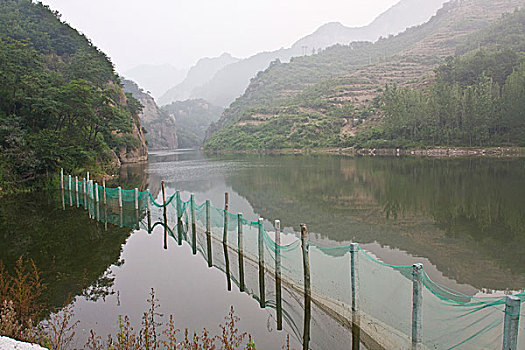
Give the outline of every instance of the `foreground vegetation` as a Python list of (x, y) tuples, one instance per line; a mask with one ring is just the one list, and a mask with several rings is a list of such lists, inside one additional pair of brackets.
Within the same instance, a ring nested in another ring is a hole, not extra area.
[(0, 193), (34, 186), (61, 167), (70, 172), (75, 169), (86, 168), (104, 170), (118, 162), (119, 150), (127, 151), (141, 147), (141, 141), (133, 131), (139, 126), (138, 113), (141, 107), (137, 101), (123, 93), (119, 78), (107, 56), (92, 45), (88, 39), (60, 20), (60, 15), (40, 3), (28, 0), (2, 1), (0, 7)]
[[(52, 310), (52, 314), (46, 318), (46, 308), (40, 299), (45, 286), (40, 277), (39, 271), (32, 260), (24, 260), (20, 256), (11, 275), (0, 261), (0, 335), (23, 341), (39, 344), (52, 350), (64, 350), (74, 348), (73, 342), (77, 341), (75, 330), (80, 321), (76, 321), (72, 306), (69, 302), (60, 310)], [(251, 337), (248, 333), (240, 331), (237, 327), (240, 318), (235, 315), (233, 305), (226, 317), (224, 323), (219, 325), (219, 334), (215, 335), (205, 328), (198, 332), (190, 332), (187, 328), (182, 331), (176, 326), (173, 316), (169, 315), (169, 320), (165, 325), (161, 320), (163, 315), (158, 312), (159, 304), (152, 288), (147, 302), (150, 307), (143, 313), (140, 330), (135, 331), (128, 316), (121, 316), (118, 320), (118, 332), (114, 335), (109, 334), (105, 340), (92, 330), (83, 348), (94, 350), (114, 349), (119, 350), (137, 350), (144, 349), (191, 350), (200, 349), (204, 350), (221, 349), (231, 350), (235, 349), (256, 350), (255, 344)], [(290, 349), (289, 336), (283, 348)]]

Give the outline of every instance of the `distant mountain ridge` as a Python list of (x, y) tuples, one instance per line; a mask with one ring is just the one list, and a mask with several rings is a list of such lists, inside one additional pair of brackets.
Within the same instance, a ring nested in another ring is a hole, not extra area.
[(428, 20), (442, 5), (447, 0), (400, 0), (398, 3), (380, 15), (368, 26), (353, 28), (346, 27), (339, 23), (329, 23), (322, 26), (313, 33), (299, 40), (290, 47), (268, 52), (262, 52), (242, 60), (226, 65), (209, 76), (199, 85), (188, 86), (178, 85), (177, 90), (179, 94), (164, 95), (159, 101), (161, 105), (177, 100), (183, 100), (187, 98), (202, 98), (214, 104), (226, 107), (244, 92), (253, 77), (260, 71), (266, 69), (271, 62), (278, 59), (282, 62), (288, 62), (291, 58), (316, 53), (320, 50), (336, 44), (347, 44), (353, 41), (375, 41), (381, 37), (399, 33), (409, 27), (420, 24)]
[(122, 74), (126, 78), (135, 81), (140, 86), (151, 93), (153, 98), (158, 98), (164, 94), (171, 87), (183, 81), (188, 72), (188, 69), (178, 69), (169, 64), (155, 65), (142, 64), (126, 71)]
[(297, 41), (292, 47), (297, 48), (305, 47), (309, 50), (316, 49), (322, 49), (337, 44), (347, 44), (354, 41), (375, 41), (381, 37), (386, 37), (390, 35), (395, 35), (410, 27), (422, 24), (430, 19), (436, 12), (448, 0), (402, 0), (377, 17), (368, 25), (360, 27), (347, 27), (338, 22), (334, 22), (328, 23), (320, 27), (313, 33)]
[(212, 58), (202, 58), (189, 70), (184, 80), (171, 88), (158, 99), (158, 103), (161, 105), (165, 105), (175, 101), (181, 101), (189, 99), (192, 95), (192, 91), (196, 88), (204, 84), (222, 68), (232, 63), (238, 62), (240, 59), (233, 57), (228, 53), (223, 53), (221, 56)]

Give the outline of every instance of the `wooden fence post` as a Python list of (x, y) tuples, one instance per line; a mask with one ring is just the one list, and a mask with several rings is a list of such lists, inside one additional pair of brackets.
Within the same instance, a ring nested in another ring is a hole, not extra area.
[(507, 296), (505, 302), (504, 330), (503, 345), (503, 350), (517, 350), (519, 323), (520, 315), (521, 299), (515, 296)]
[(161, 181), (161, 188), (162, 192), (163, 204), (165, 207), (166, 203), (166, 198), (165, 189), (165, 185), (164, 181)]
[(281, 291), (282, 293), (281, 278), (281, 267), (280, 244), (280, 220), (275, 220), (274, 224), (275, 230), (275, 269), (276, 291), (276, 300), (277, 322), (277, 330), (282, 330), (282, 298)]
[(120, 208), (122, 208), (122, 190), (120, 186), (118, 188), (118, 203)]
[(227, 243), (228, 223), (228, 218), (229, 200), (229, 196), (228, 192), (225, 192), (225, 198), (224, 213), (224, 217), (223, 236), (223, 243), (225, 244)]
[(228, 225), (228, 216), (229, 202), (228, 204), (229, 199), (228, 192), (225, 192), (225, 205), (223, 215), (224, 215), (223, 238), (223, 244), (225, 260), (225, 264), (227, 279), (227, 287), (228, 291), (231, 291), (231, 280), (230, 276), (229, 259), (227, 243)]
[(263, 229), (263, 219), (259, 217), (258, 224), (258, 244), (259, 266), (259, 299), (260, 307), (263, 308), (265, 307), (265, 276), (264, 253)]
[(88, 206), (87, 189), (87, 181), (84, 177), (83, 182), (83, 186), (82, 184), (83, 190), (83, 196), (84, 206), (87, 210)]
[(105, 206), (107, 204), (106, 195), (106, 188), (105, 179), (104, 177), (102, 181), (103, 183), (103, 202)]
[(357, 269), (359, 248), (359, 244), (355, 243), (351, 243), (350, 248), (351, 285), (351, 300), (352, 322), (352, 349), (359, 349), (360, 345), (360, 319), (358, 311), (358, 284)]
[(310, 276), (309, 253), (309, 248), (307, 228), (306, 224), (301, 224), (301, 237), (302, 249), (303, 261), (304, 285), (305, 307), (305, 312), (303, 332), (303, 349), (309, 349), (310, 331), (311, 309), (311, 291)]
[(63, 168), (61, 168), (60, 173), (60, 189), (64, 189), (64, 181), (63, 179), (64, 175)]
[(356, 243), (351, 243), (350, 248), (350, 253), (351, 277), (350, 275), (351, 281), (351, 308), (353, 314), (357, 311), (357, 269), (358, 257), (359, 245)]
[(192, 240), (192, 252), (194, 256), (197, 252), (196, 232), (196, 228), (195, 207), (195, 202), (194, 195), (193, 192), (190, 196), (190, 203), (191, 209), (190, 207), (191, 216), (191, 220)]
[(421, 280), (423, 269), (423, 265), (419, 263), (413, 265), (413, 271), (412, 273), (413, 277), (412, 318), (412, 350), (420, 349), (422, 341), (422, 280)]
[(177, 200), (176, 206), (177, 226), (177, 231), (178, 237), (177, 241), (179, 246), (182, 245), (183, 234), (182, 233), (183, 228), (182, 225), (182, 210), (181, 205), (180, 192), (176, 190), (175, 197), (176, 202)]
[(206, 199), (206, 227), (207, 247), (208, 263), (208, 267), (212, 267), (213, 262), (212, 259), (212, 253), (211, 232), (210, 211), (210, 201)]
[(97, 186), (97, 190), (96, 194), (97, 200), (95, 206), (95, 219), (98, 221), (100, 218), (100, 207), (98, 199), (98, 183)]
[(79, 201), (79, 189), (78, 180), (78, 176), (76, 176), (75, 179), (75, 190), (76, 206), (78, 207), (80, 206)]
[(164, 249), (166, 249), (168, 248), (167, 243), (167, 213), (166, 202), (165, 185), (164, 181), (161, 181), (161, 187), (163, 202), (163, 210), (164, 230)]

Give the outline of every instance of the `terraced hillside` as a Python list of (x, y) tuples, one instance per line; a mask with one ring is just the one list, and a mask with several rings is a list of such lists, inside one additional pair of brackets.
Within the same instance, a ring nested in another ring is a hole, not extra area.
[(383, 90), (386, 83), (395, 83), (407, 86), (420, 86), (431, 82), (433, 70), (448, 56), (473, 50), (492, 41), (483, 40), (483, 35), (498, 35), (497, 31), (486, 34), (483, 30), (506, 12), (510, 12), (524, 4), (524, 0), (456, 0), (445, 4), (429, 22), (409, 29), (399, 35), (380, 40), (375, 43), (355, 42), (347, 46), (335, 45), (315, 55), (295, 58), (285, 64), (275, 61), (265, 70), (252, 79), (251, 83), (243, 95), (230, 105), (218, 122), (209, 129), (205, 147), (212, 150), (225, 149), (247, 150), (252, 149), (323, 147), (335, 147), (344, 146), (347, 135), (353, 136), (364, 125), (376, 122), (381, 117), (377, 110), (378, 104), (377, 97)]

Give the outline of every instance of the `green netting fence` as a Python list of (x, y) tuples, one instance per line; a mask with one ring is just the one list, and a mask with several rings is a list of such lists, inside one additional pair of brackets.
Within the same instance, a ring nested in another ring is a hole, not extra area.
[[(356, 244), (334, 247), (325, 247), (310, 242), (299, 234), (281, 235), (276, 228), (260, 219), (252, 221), (212, 205), (209, 201), (197, 204), (192, 195), (184, 201), (178, 191), (164, 200), (153, 196), (149, 191), (127, 190), (103, 187), (86, 180), (63, 176), (63, 202), (73, 206), (81, 206), (87, 209), (91, 217), (102, 222), (154, 232), (157, 227), (179, 244), (187, 242), (195, 253), (201, 254), (208, 264), (225, 272), (227, 289), (235, 285), (242, 291), (252, 295), (262, 307), (275, 309), (275, 321), (279, 330), (283, 324), (308, 348), (341, 348), (341, 339), (358, 337), (368, 348), (405, 349), (412, 347), (423, 349), (500, 349), (505, 344), (505, 349), (517, 349), (516, 343), (525, 346), (524, 321), (519, 326), (520, 306), (525, 299), (525, 293), (517, 292), (510, 298), (506, 295), (466, 295), (431, 280), (420, 264), (402, 266), (392, 265), (382, 261)], [(287, 244), (276, 244), (276, 235), (286, 238)], [(309, 275), (304, 265), (305, 256), (309, 266)]]

